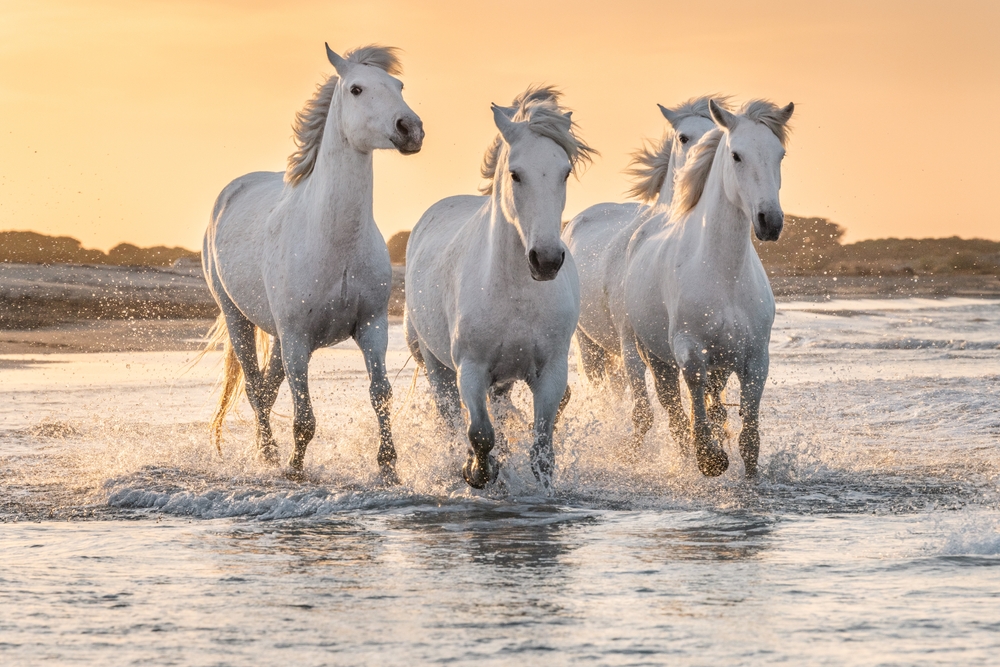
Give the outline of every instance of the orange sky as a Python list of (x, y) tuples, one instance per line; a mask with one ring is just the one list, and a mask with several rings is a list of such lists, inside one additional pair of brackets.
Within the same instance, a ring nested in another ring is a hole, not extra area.
[(366, 0), (310, 2), (199, 0), (118, 1), (0, 0), (0, 229), (27, 229), (76, 236), (88, 247), (108, 248), (122, 241), (198, 247), (214, 197), (230, 179), (252, 170), (281, 170), (292, 148), (290, 123), (323, 75), (333, 72), (324, 56), (323, 41), (339, 51), (374, 41), (404, 48), (406, 99), (424, 121), (427, 135), (423, 151), (412, 158), (383, 152), (376, 158), (375, 213), (384, 234), (411, 227), (429, 205), (450, 194), (475, 192), (481, 155), (494, 134), (489, 103), (506, 103), (530, 82), (559, 84), (584, 136), (603, 156), (569, 190), (567, 218), (596, 201), (621, 200), (627, 185), (621, 173), (642, 137), (659, 137), (666, 125), (656, 108), (712, 91), (796, 103), (794, 130), (783, 173), (783, 206), (790, 214), (826, 216), (848, 228), (848, 240), (890, 236), (951, 236), (1000, 238), (1000, 217), (992, 200), (1000, 181), (1000, 2), (951, 0), (793, 2), (622, 0), (599, 2)]

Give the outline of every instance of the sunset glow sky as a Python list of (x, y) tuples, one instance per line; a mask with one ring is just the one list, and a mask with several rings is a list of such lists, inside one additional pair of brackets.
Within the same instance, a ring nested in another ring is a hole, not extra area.
[(382, 152), (375, 160), (375, 214), (384, 235), (410, 228), (429, 205), (447, 195), (476, 192), (482, 154), (495, 133), (489, 103), (506, 103), (532, 81), (560, 85), (586, 140), (603, 154), (569, 189), (566, 218), (596, 202), (623, 200), (628, 185), (621, 172), (643, 138), (659, 138), (666, 125), (655, 104), (673, 105), (693, 96), (716, 92), (796, 103), (794, 130), (784, 165), (782, 199), (786, 213), (827, 217), (847, 228), (847, 239), (958, 236), (1000, 239), (1000, 215), (993, 200), (1000, 184), (1000, 1), (846, 0), (823, 3), (731, 1), (499, 2), (384, 0), (301, 2), (201, 0), (121, 1), (0, 0), (0, 227), (74, 236), (90, 247), (106, 249), (122, 241), (198, 248), (214, 198), (228, 181), (251, 170), (281, 170), (293, 148), (290, 127), (295, 113), (332, 68), (325, 59), (324, 40), (341, 53), (371, 41), (403, 48), (405, 98), (426, 124), (424, 151), (412, 157)]

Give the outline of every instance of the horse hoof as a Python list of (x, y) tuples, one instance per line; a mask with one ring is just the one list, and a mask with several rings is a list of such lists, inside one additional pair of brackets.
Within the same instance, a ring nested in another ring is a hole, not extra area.
[(728, 468), (729, 462), (727, 454), (722, 448), (718, 446), (714, 448), (699, 448), (697, 459), (699, 469), (702, 474), (707, 477), (716, 477), (722, 475)]
[(537, 481), (547, 490), (551, 490), (552, 486), (552, 479), (554, 468), (554, 463), (550, 460), (543, 458), (536, 458), (531, 463), (531, 469)]
[(304, 464), (303, 457), (293, 454), (289, 460), (287, 466), (286, 476), (290, 479), (304, 479)]
[(496, 481), (499, 471), (499, 467), (495, 459), (491, 456), (486, 457), (486, 462), (485, 471), (480, 459), (473, 455), (466, 462), (463, 466), (462, 471), (463, 477), (470, 486), (477, 489), (482, 489), (488, 484)]
[(401, 483), (395, 468), (395, 465), (391, 464), (382, 464), (380, 467), (380, 479), (383, 484), (387, 486), (396, 486)]
[(270, 465), (277, 465), (279, 462), (279, 457), (276, 445), (273, 444), (269, 445), (265, 445), (260, 447), (260, 457), (263, 462)]

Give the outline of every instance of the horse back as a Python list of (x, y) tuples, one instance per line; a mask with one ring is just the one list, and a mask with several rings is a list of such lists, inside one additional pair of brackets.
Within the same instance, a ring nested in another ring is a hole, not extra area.
[(241, 312), (256, 325), (274, 334), (274, 326), (269, 307), (261, 269), (265, 261), (265, 254), (269, 248), (267, 226), (268, 218), (281, 197), (284, 187), (282, 172), (253, 172), (237, 178), (225, 187), (216, 200), (205, 239), (203, 262), (211, 283), (217, 281), (214, 289), (222, 288)]
[(646, 216), (642, 214), (649, 207), (634, 203), (602, 203), (586, 209), (573, 218), (561, 234), (576, 263), (580, 282), (581, 308), (579, 326), (593, 340), (609, 351), (617, 353), (620, 348), (620, 329), (625, 319), (623, 290), (626, 268), (626, 252), (629, 240), (635, 229)]

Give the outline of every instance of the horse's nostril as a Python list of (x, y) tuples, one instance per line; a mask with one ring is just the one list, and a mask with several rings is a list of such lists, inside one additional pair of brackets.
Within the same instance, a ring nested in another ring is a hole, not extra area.
[(396, 129), (401, 135), (406, 136), (409, 134), (409, 129), (402, 119), (398, 119), (396, 123)]
[(763, 212), (759, 212), (757, 216), (758, 222), (762, 227), (766, 224), (766, 217), (764, 213)]
[(533, 249), (529, 251), (529, 257), (528, 255), (529, 262), (533, 267), (538, 268), (538, 256), (536, 250)]
[(560, 259), (557, 267), (557, 271), (561, 267), (564, 262), (565, 258), (565, 251), (562, 251), (560, 255)]

